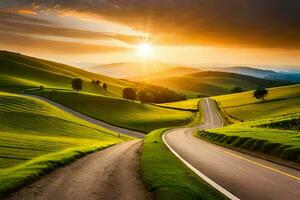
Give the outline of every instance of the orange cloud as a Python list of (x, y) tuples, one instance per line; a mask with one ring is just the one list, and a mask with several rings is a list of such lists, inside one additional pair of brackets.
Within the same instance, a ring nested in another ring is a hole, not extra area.
[(21, 9), (17, 11), (18, 14), (31, 15), (35, 15), (38, 13), (32, 10), (26, 9)]

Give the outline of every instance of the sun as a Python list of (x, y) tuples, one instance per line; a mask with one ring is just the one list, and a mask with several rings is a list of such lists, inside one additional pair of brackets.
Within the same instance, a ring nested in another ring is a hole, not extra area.
[(153, 48), (151, 44), (147, 43), (142, 43), (138, 45), (137, 44), (136, 50), (138, 55), (140, 55), (142, 57), (147, 58), (151, 56), (152, 54)]

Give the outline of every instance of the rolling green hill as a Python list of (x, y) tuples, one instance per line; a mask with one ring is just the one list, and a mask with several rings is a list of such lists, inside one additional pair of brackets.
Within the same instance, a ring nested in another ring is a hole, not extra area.
[(41, 175), (58, 166), (63, 165), (85, 154), (111, 145), (131, 138), (122, 136), (119, 140), (116, 133), (92, 124), (71, 115), (45, 102), (29, 97), (8, 93), (0, 92), (0, 122), (1, 120), (0, 132), (0, 196), (8, 192), (34, 180)]
[(125, 78), (127, 79), (133, 77), (138, 77), (154, 73), (158, 73), (162, 71), (163, 70), (172, 69), (170, 68), (184, 67), (176, 64), (169, 64), (157, 62), (153, 62), (147, 61), (148, 62), (124, 63), (114, 63), (105, 65), (101, 65), (88, 68), (86, 69), (92, 72), (101, 74), (112, 77), (121, 78)]
[(218, 101), (220, 106), (225, 113), (235, 119), (240, 120), (246, 121), (251, 120), (255, 120), (280, 116), (285, 115), (295, 114), (300, 112), (300, 85), (300, 84), (282, 87), (278, 87), (269, 89), (269, 93), (266, 97), (264, 102), (259, 101), (253, 97), (253, 92), (248, 92), (212, 97), (217, 101)]
[(202, 71), (199, 69), (188, 67), (180, 66), (182, 67), (174, 67), (160, 71), (156, 72), (149, 73), (144, 75), (139, 75), (135, 77), (129, 77), (126, 79), (137, 81), (141, 81), (145, 80), (162, 78), (166, 77), (175, 76), (179, 76), (194, 73)]
[(108, 141), (114, 142), (118, 141), (114, 132), (104, 129), (102, 129), (97, 126), (75, 117), (51, 105), (39, 100), (30, 97), (0, 92), (0, 117), (1, 121), (0, 132), (1, 141), (0, 154), (0, 168), (7, 168), (45, 154), (55, 152), (67, 148), (88, 145), (92, 142), (93, 143)]
[(185, 91), (196, 92), (204, 95), (211, 96), (226, 94), (230, 93), (230, 90), (236, 87), (241, 87), (245, 91), (255, 89), (258, 87), (272, 87), (285, 85), (290, 83), (278, 81), (272, 81), (254, 77), (243, 75), (231, 73), (221, 72), (208, 71), (206, 72), (201, 72), (188, 74), (177, 76), (166, 77), (162, 78), (145, 80), (146, 83), (157, 85), (170, 88), (176, 90), (181, 90)]
[[(97, 94), (104, 94), (108, 95), (111, 94), (120, 96), (123, 88), (134, 84), (127, 81), (115, 79), (113, 78), (89, 72), (77, 68), (62, 64), (40, 59), (35, 58), (15, 53), (4, 51), (0, 51), (0, 90), (5, 91), (20, 91), (31, 88), (35, 88), (42, 86), (49, 88), (71, 89), (71, 81), (76, 77), (80, 78), (84, 81), (83, 85), (83, 89), (85, 92), (89, 92)], [(108, 84), (108, 89), (109, 93), (106, 93), (101, 87), (93, 85), (90, 83), (92, 79), (99, 80)]]
[(160, 104), (156, 104), (159, 106), (169, 108), (180, 109), (185, 110), (198, 111), (198, 104), (200, 100), (201, 99), (190, 99), (188, 100), (176, 102), (166, 103)]
[(148, 132), (159, 128), (185, 124), (190, 122), (193, 117), (192, 113), (187, 111), (182, 111), (171, 109), (163, 108), (156, 106), (147, 104), (143, 104), (122, 99), (98, 95), (94, 95), (83, 93), (78, 93), (63, 91), (36, 91), (32, 93), (36, 94), (60, 103), (77, 111), (88, 115), (96, 119), (121, 127), (127, 128), (144, 132)]

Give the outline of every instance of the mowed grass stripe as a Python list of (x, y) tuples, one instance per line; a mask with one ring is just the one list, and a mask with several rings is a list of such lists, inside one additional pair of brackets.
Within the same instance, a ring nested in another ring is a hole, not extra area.
[(0, 130), (0, 197), (5, 195), (18, 188), (35, 180), (40, 176), (59, 166), (64, 165), (85, 154), (104, 148), (122, 141), (132, 139), (129, 137), (121, 135), (121, 138), (117, 138), (117, 133), (95, 125), (73, 116), (45, 102), (30, 97), (2, 92), (0, 92), (0, 119), (1, 123)]
[[(0, 132), (0, 139), (1, 143), (0, 150), (0, 156), (8, 155), (11, 157), (15, 156), (16, 157), (33, 158), (43, 154), (68, 148), (78, 146), (86, 146), (90, 144), (94, 144), (98, 142), (107, 141), (117, 142), (116, 133), (94, 125), (82, 120), (62, 111), (55, 107), (42, 101), (34, 99), (30, 97), (25, 97), (20, 95), (5, 93), (0, 93), (0, 117), (1, 121)], [(11, 166), (8, 161), (5, 165), (5, 167)]]
[(134, 102), (118, 98), (114, 98), (100, 95), (94, 95), (86, 93), (79, 93), (63, 91), (35, 91), (33, 94), (39, 95), (77, 111), (85, 114), (91, 117), (108, 123), (117, 126), (147, 133), (153, 130), (160, 128), (187, 124), (193, 120), (193, 113), (188, 111), (169, 109), (147, 104), (142, 104), (138, 102)]

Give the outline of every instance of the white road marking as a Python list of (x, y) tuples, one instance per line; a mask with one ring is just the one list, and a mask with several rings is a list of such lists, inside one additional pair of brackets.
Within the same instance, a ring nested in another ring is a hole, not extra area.
[(217, 190), (227, 197), (232, 200), (238, 200), (240, 199), (225, 189), (209, 178), (202, 173), (190, 164), (185, 160), (166, 142), (165, 137), (165, 136), (168, 132), (168, 131), (164, 133), (162, 137), (163, 141), (165, 144), (174, 155), (178, 158), (189, 168), (201, 178)]

